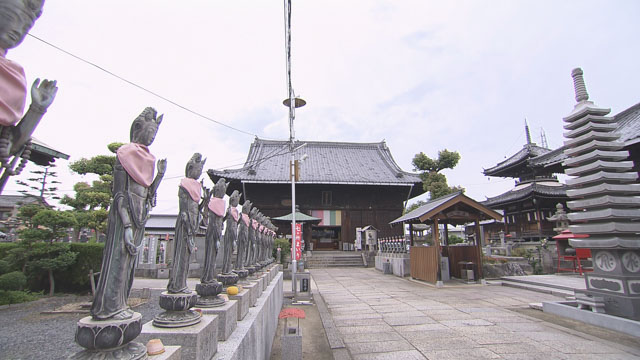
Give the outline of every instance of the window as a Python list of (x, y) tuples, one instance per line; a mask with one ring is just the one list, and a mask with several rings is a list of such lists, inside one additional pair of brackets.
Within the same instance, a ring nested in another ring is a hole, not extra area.
[(321, 202), (323, 206), (330, 206), (332, 203), (332, 192), (330, 191), (322, 191), (321, 194), (322, 198)]

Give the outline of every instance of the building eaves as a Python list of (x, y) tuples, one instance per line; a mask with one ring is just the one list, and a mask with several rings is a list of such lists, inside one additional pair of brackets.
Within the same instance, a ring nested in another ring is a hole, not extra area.
[(553, 150), (545, 148), (532, 144), (525, 144), (522, 149), (515, 154), (491, 168), (486, 169), (482, 172), (487, 176), (510, 176), (505, 173), (519, 166), (525, 164), (528, 159), (546, 154)]
[(480, 203), (491, 208), (505, 204), (523, 200), (535, 194), (542, 197), (567, 197), (566, 193), (567, 187), (565, 184), (558, 183), (558, 185), (551, 186), (536, 182), (530, 182), (532, 183), (520, 185), (521, 187), (516, 186), (515, 188), (497, 196), (488, 198)]

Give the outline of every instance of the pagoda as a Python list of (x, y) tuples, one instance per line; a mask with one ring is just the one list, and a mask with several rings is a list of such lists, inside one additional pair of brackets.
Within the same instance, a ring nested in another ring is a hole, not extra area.
[(625, 142), (620, 140), (620, 134), (615, 131), (618, 127), (616, 117), (608, 116), (610, 109), (600, 108), (589, 100), (581, 68), (576, 68), (572, 73), (577, 104), (569, 115), (563, 119), (565, 124), (564, 161), (565, 173), (573, 177), (567, 181), (567, 195), (572, 199), (567, 202), (569, 209), (570, 231), (575, 234), (589, 234), (588, 238), (569, 240), (572, 246), (578, 248), (590, 248), (593, 256), (594, 271), (585, 275), (586, 294), (595, 300), (604, 302), (604, 310), (608, 314), (640, 320), (640, 217), (640, 186), (633, 162), (629, 160), (629, 151), (624, 150)]
[(526, 142), (522, 149), (512, 156), (492, 167), (484, 170), (484, 175), (493, 177), (512, 178), (516, 179), (514, 188), (497, 196), (487, 198), (482, 204), (494, 210), (502, 210), (504, 215), (505, 231), (511, 240), (528, 241), (535, 241), (555, 235), (554, 229), (554, 222), (548, 219), (555, 213), (557, 204), (565, 204), (567, 199), (566, 192), (566, 185), (560, 183), (554, 173), (555, 169), (537, 166), (532, 166), (531, 161), (552, 152), (552, 150), (538, 145), (532, 142), (528, 126), (525, 120)]

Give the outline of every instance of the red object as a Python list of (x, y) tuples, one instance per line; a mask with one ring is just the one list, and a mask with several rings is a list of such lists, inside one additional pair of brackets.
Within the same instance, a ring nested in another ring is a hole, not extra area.
[[(576, 255), (570, 255), (560, 254), (560, 246), (557, 246), (558, 262), (558, 272), (563, 271), (567, 271), (578, 272), (581, 276), (585, 272), (594, 271), (591, 269), (583, 269), (581, 261), (591, 258), (591, 253), (590, 249), (584, 248), (576, 248)], [(561, 241), (568, 241), (568, 239), (581, 238), (587, 238), (590, 236), (587, 234), (574, 234), (569, 230), (565, 230), (560, 233), (552, 238)], [(572, 267), (561, 267), (561, 261), (572, 261)]]
[(299, 308), (286, 308), (281, 311), (279, 315), (279, 319), (292, 318), (304, 319), (306, 315), (304, 310)]
[(296, 223), (295, 236), (295, 243), (293, 247), (294, 247), (295, 251), (295, 260), (297, 261), (301, 259), (302, 251), (301, 247), (302, 231), (302, 224), (300, 223)]

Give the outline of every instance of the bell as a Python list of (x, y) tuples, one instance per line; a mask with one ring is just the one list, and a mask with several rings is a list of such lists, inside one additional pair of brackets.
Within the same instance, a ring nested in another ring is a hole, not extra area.
[(165, 351), (164, 345), (160, 339), (150, 339), (146, 345), (148, 355), (156, 355), (164, 353)]

